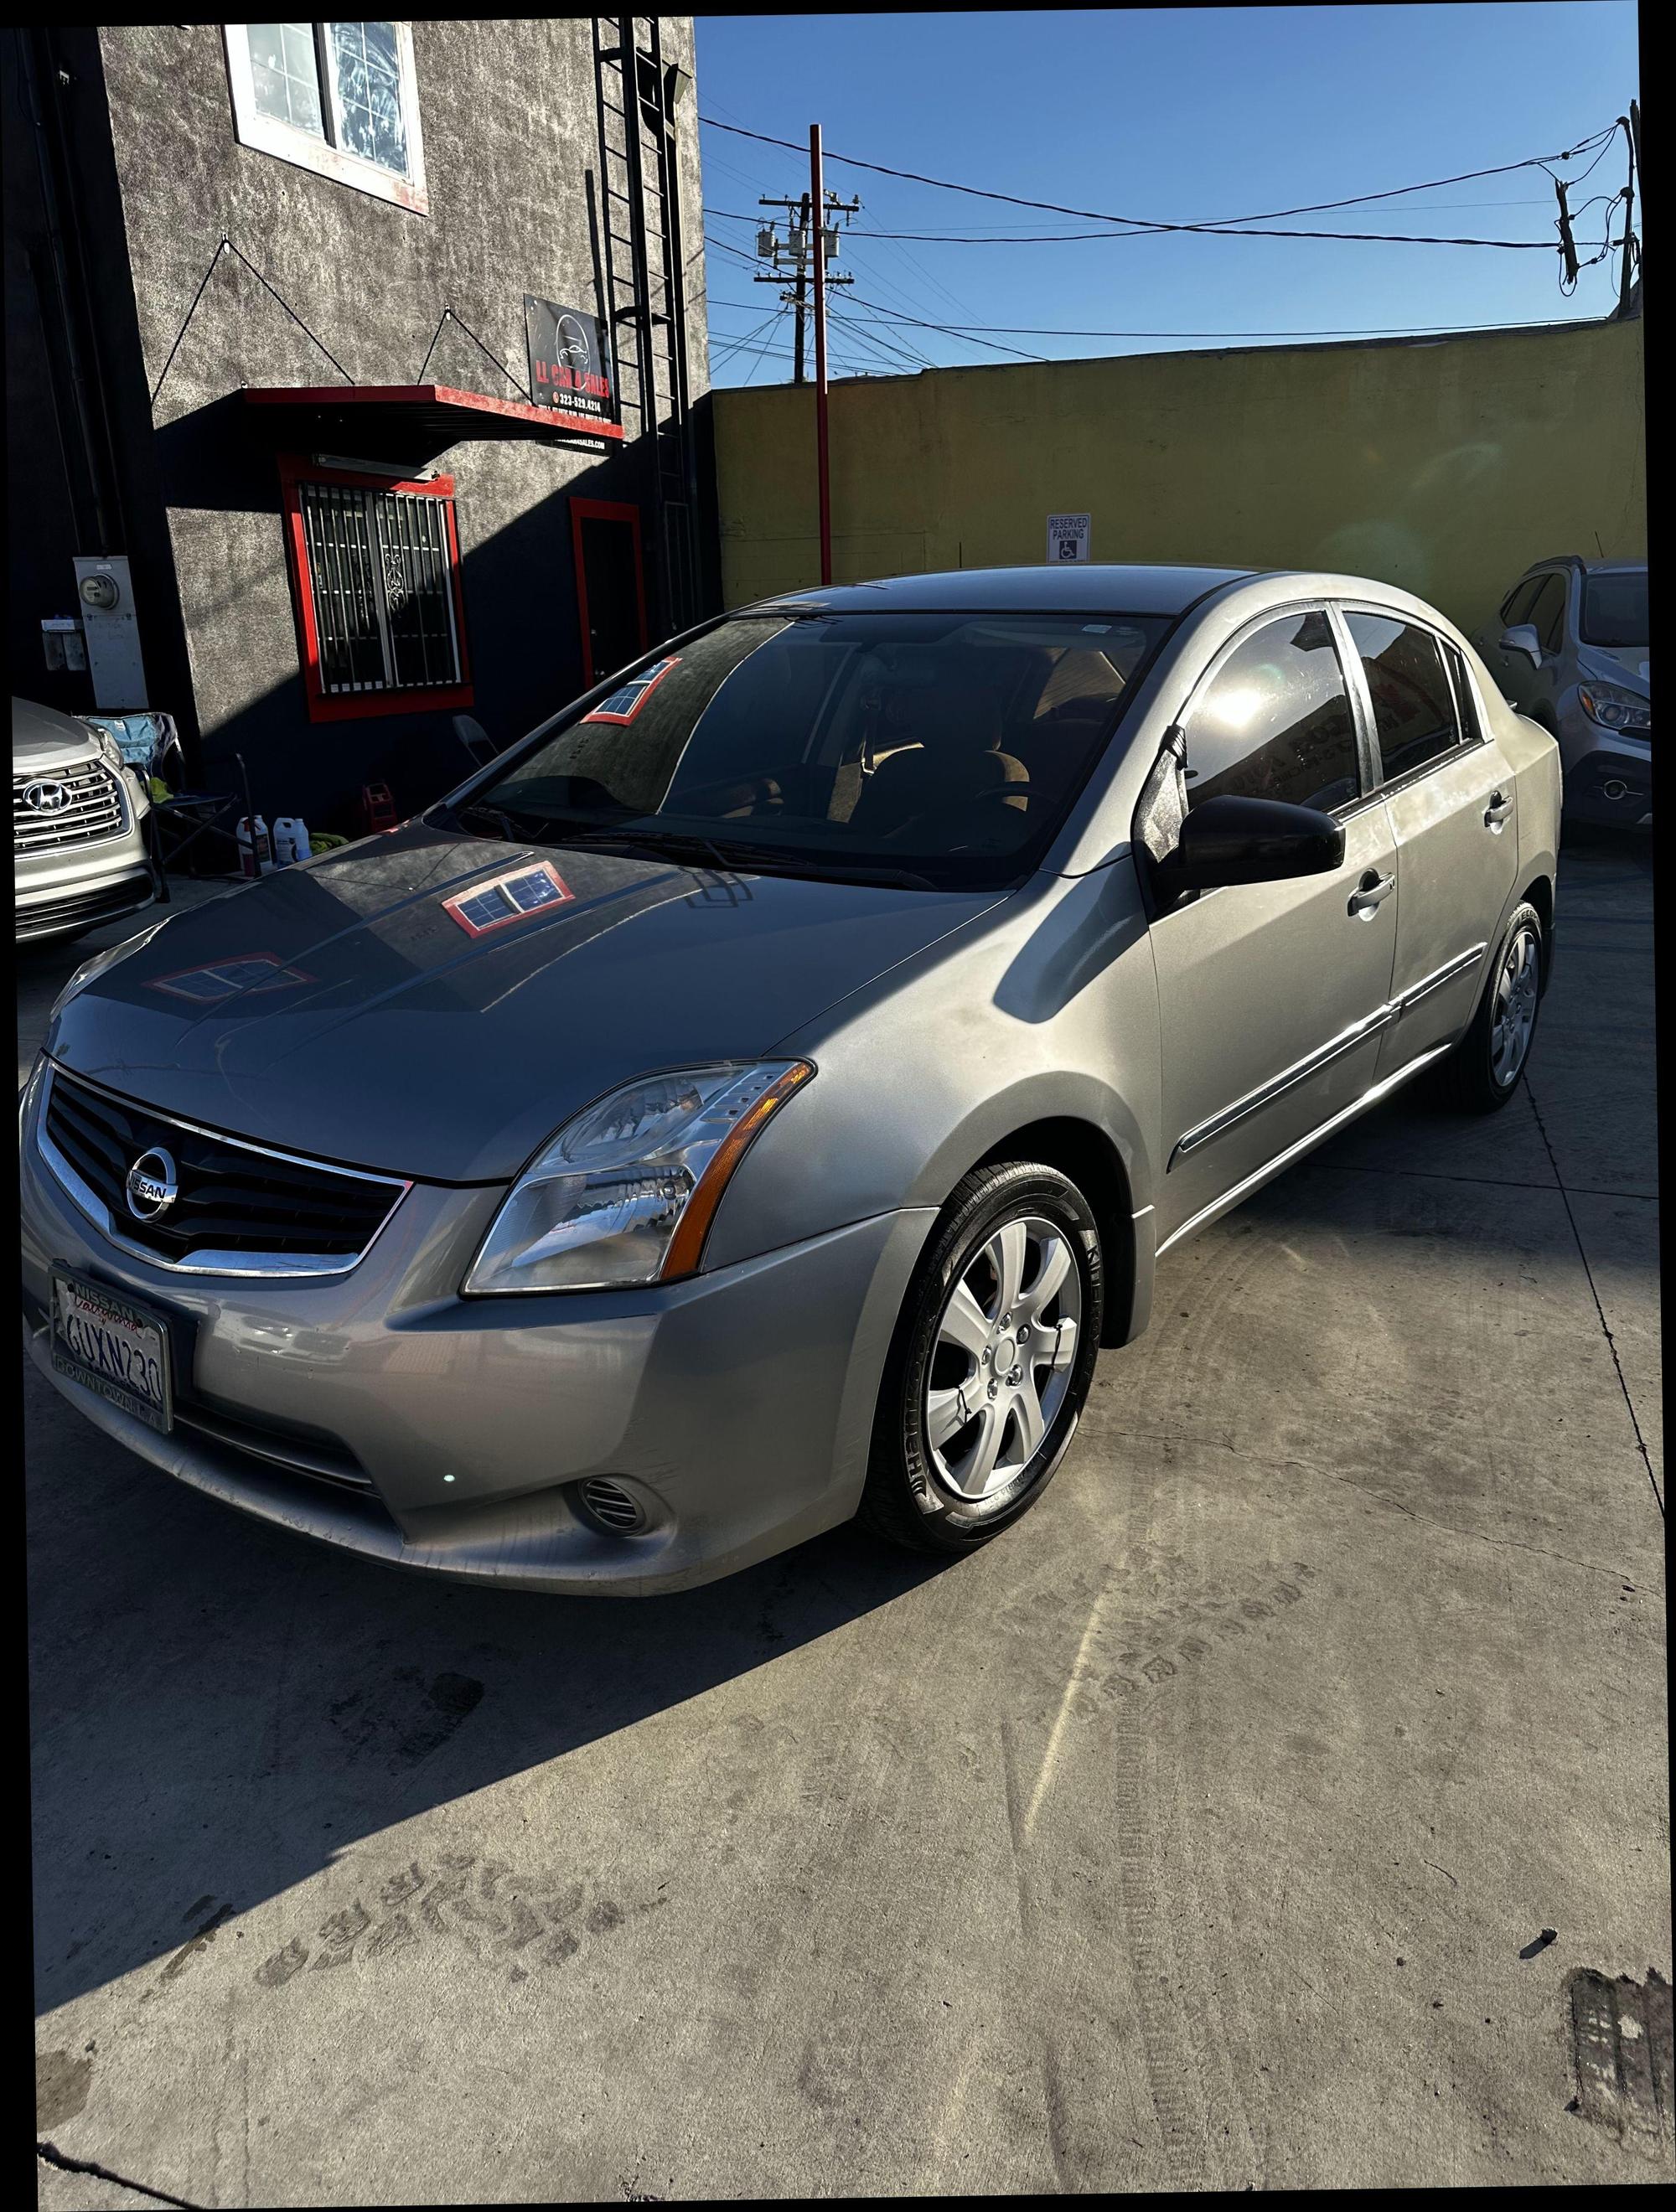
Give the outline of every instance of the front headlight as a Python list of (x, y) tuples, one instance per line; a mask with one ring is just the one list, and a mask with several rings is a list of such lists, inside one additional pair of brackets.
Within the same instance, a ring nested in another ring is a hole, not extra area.
[(100, 950), (77, 967), (55, 999), (49, 1012), (49, 1027), (64, 1008), (85, 986), (122, 958), (137, 951), (150, 940), (171, 917), (166, 915), (158, 919), (117, 945)]
[(729, 1177), (761, 1127), (815, 1069), (805, 1060), (695, 1066), (654, 1075), (620, 1087), (569, 1121), (525, 1170), (501, 1207), (462, 1286), (467, 1295), (553, 1291), (647, 1284), (695, 1273), (707, 1230)]
[(119, 744), (109, 731), (100, 726), (84, 721), (83, 726), (97, 744), (105, 763), (119, 775), (126, 765)]
[(1637, 695), (1607, 684), (1590, 680), (1580, 686), (1578, 696), (1587, 714), (1599, 725), (1616, 732), (1650, 732), (1650, 708), (1648, 702)]

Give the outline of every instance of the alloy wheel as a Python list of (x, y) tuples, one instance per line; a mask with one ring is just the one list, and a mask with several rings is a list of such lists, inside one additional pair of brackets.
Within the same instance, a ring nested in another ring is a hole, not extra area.
[(1511, 1087), (1526, 1060), (1535, 1021), (1540, 976), (1540, 950), (1535, 933), (1527, 924), (1522, 924), (1513, 934), (1503, 954), (1497, 979), (1491, 1016), (1490, 1044), (1492, 1078), (1502, 1090)]
[(1082, 1321), (1082, 1278), (1066, 1229), (1034, 1214), (1004, 1222), (977, 1251), (955, 1284), (940, 1316), (926, 1386), (925, 1437), (934, 1470), (944, 1489), (968, 1503), (986, 1499), (1015, 1481), (1037, 1452), (1070, 1388)]

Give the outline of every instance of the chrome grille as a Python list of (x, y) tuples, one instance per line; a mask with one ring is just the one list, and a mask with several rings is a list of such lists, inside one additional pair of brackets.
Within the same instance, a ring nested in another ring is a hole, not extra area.
[[(102, 762), (88, 760), (64, 768), (28, 774), (14, 773), (14, 843), (15, 854), (83, 844), (119, 834), (127, 827), (127, 811), (118, 779)], [(63, 798), (50, 805), (33, 804), (27, 794), (50, 795), (62, 793)]]
[[(44, 1157), (67, 1189), (112, 1242), (165, 1266), (191, 1273), (290, 1276), (343, 1273), (358, 1263), (410, 1186), (408, 1182), (283, 1155), (182, 1122), (69, 1078), (55, 1066), (51, 1069), (38, 1132)], [(126, 1179), (137, 1159), (161, 1148), (173, 1165), (177, 1196), (153, 1218), (137, 1218), (127, 1200)]]

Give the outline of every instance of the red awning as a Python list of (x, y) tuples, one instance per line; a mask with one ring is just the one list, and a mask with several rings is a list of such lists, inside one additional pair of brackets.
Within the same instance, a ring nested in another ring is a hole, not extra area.
[(564, 447), (622, 441), (624, 431), (619, 423), (434, 385), (384, 386), (246, 387), (243, 398), (263, 414), (253, 417), (278, 446), (313, 452), (327, 451), (349, 457), (427, 463), (450, 447), (465, 441), (525, 441)]

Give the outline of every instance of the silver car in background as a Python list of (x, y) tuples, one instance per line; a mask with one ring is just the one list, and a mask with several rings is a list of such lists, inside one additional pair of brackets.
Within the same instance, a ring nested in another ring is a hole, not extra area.
[(149, 905), (157, 894), (144, 830), (150, 801), (137, 776), (125, 769), (120, 750), (107, 732), (48, 707), (14, 697), (11, 703), (16, 941), (41, 940), (79, 933)]
[(1459, 1108), (1493, 1111), (1514, 1096), (1529, 1052), (1552, 939), (1560, 776), (1553, 738), (1509, 708), (1464, 636), (1420, 600), (1358, 578), (1196, 568), (962, 572), (789, 594), (695, 629), (566, 709), (415, 821), (169, 918), (70, 979), (21, 1102), (25, 1335), (38, 1366), (82, 1413), (156, 1466), (244, 1510), (380, 1561), (511, 1587), (626, 1594), (701, 1583), (853, 1518), (909, 1546), (956, 1555), (989, 1540), (1037, 1502), (1072, 1441), (1099, 1351), (1145, 1330), (1161, 1256), (1423, 1070)]
[(1565, 817), (1595, 824), (1643, 828), (1651, 826), (1650, 660), (1648, 571), (1645, 562), (1583, 559), (1572, 555), (1534, 563), (1502, 604), (1497, 620), (1479, 635), (1478, 647), (1507, 700), (1556, 735), (1562, 753)]

